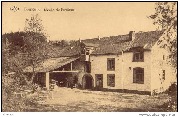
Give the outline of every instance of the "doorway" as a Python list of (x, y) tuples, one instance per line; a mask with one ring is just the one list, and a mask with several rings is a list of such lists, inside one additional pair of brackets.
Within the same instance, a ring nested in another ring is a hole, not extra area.
[(81, 81), (83, 81), (82, 85), (83, 83), (83, 88), (86, 89), (92, 89), (93, 87), (93, 79), (91, 75), (90, 74), (86, 74), (83, 76), (83, 80)]
[(103, 74), (95, 74), (96, 84), (96, 88), (97, 90), (101, 90), (103, 87)]

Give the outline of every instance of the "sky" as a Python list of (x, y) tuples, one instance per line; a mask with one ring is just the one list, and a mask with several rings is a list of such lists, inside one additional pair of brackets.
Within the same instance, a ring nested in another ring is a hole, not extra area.
[[(127, 34), (131, 31), (139, 32), (140, 31), (152, 31), (157, 29), (153, 24), (153, 20), (146, 18), (155, 12), (154, 7), (155, 9), (155, 3), (153, 2), (94, 2), (37, 2), (17, 2), (15, 3), (11, 2), (7, 2), (2, 4), (2, 33), (5, 33), (19, 31), (23, 31), (25, 26), (25, 19), (30, 18), (32, 15), (39, 14), (39, 16), (42, 20), (43, 25), (46, 31), (45, 31), (48, 35), (48, 40), (60, 40), (64, 39), (68, 40), (87, 39), (99, 37), (114, 36), (120, 35)], [(55, 9), (52, 11), (44, 11), (44, 9)], [(74, 9), (74, 11), (66, 11), (63, 9)], [(28, 11), (32, 9), (35, 11)]]

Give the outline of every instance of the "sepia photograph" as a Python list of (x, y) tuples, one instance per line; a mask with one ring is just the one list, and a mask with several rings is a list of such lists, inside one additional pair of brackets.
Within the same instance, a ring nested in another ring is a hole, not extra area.
[(177, 71), (177, 2), (96, 2), (17, 2), (6, 2), (1, 1), (1, 13), (2, 18), (1, 25), (1, 94), (1, 111), (4, 112), (177, 112)]

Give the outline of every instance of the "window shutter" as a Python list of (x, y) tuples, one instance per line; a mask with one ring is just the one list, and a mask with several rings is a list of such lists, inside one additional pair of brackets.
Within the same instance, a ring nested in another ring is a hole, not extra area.
[(109, 59), (107, 59), (107, 70), (109, 70), (109, 65), (110, 67), (109, 60)]
[(133, 52), (132, 62), (133, 61), (135, 61), (135, 52)]
[(136, 81), (136, 68), (133, 68), (133, 83), (137, 82)]
[(140, 68), (142, 69), (142, 80), (144, 84), (144, 68)]

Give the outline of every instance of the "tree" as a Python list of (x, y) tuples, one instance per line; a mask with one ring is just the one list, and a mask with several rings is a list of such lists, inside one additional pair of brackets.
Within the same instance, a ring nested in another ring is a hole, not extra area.
[[(168, 62), (177, 70), (177, 2), (157, 2), (156, 5), (155, 10), (155, 14), (154, 14), (149, 17), (154, 20), (154, 24), (160, 26), (158, 27), (164, 30), (164, 34), (163, 34), (161, 39), (160, 37), (158, 44), (162, 47), (169, 51), (169, 57)], [(176, 87), (173, 89), (173, 93), (170, 94), (170, 100), (167, 104), (168, 106), (168, 110), (177, 112), (177, 98), (177, 87)], [(171, 86), (175, 85), (176, 86), (176, 84), (172, 84), (167, 91), (170, 91), (171, 87)], [(177, 71), (175, 72), (177, 73)]]
[(34, 15), (29, 19), (26, 19), (25, 24), (25, 28), (26, 36), (24, 38), (25, 43), (24, 48), (27, 54), (28, 54), (28, 57), (29, 61), (28, 59), (29, 64), (33, 65), (32, 66), (32, 78), (29, 80), (32, 82), (35, 75), (35, 68), (38, 63), (39, 62), (45, 59), (47, 54), (46, 52), (47, 44), (47, 40), (45, 35), (44, 28), (42, 24), (42, 20), (39, 18), (38, 14)]
[(177, 2), (158, 2), (154, 4), (156, 5), (155, 9), (155, 13), (148, 18), (150, 18), (155, 22), (153, 23), (159, 27), (157, 28), (161, 28), (160, 29), (164, 30), (163, 38), (159, 40), (159, 45), (169, 51), (169, 58), (168, 60), (171, 65), (176, 69), (177, 67)]
[(2, 74), (7, 74), (9, 70), (9, 65), (10, 51), (10, 44), (7, 38), (4, 43), (3, 41), (2, 44), (2, 62), (3, 60), (2, 65)]
[(74, 40), (70, 40), (70, 42), (69, 40), (70, 46), (79, 46), (79, 41)]
[(70, 43), (66, 40), (61, 40), (61, 46), (64, 47), (68, 46), (69, 44)]

